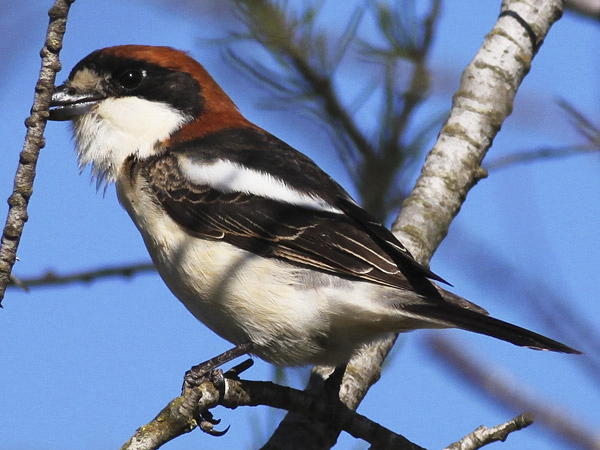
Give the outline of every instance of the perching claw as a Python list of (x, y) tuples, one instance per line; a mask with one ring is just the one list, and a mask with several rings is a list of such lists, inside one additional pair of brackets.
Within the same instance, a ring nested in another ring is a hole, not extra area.
[(219, 431), (214, 429), (214, 425), (217, 425), (222, 421), (218, 419), (215, 419), (210, 411), (206, 411), (201, 414), (200, 419), (201, 419), (198, 424), (199, 428), (204, 432), (212, 436), (219, 437), (225, 435), (229, 430), (231, 426), (229, 426), (225, 429), (223, 431)]
[(238, 357), (249, 353), (252, 349), (253, 345), (250, 343), (244, 343), (246, 344), (241, 344), (219, 355), (191, 368), (186, 372), (182, 389), (184, 391), (191, 389), (201, 384), (202, 380), (212, 371), (220, 366), (229, 362)]

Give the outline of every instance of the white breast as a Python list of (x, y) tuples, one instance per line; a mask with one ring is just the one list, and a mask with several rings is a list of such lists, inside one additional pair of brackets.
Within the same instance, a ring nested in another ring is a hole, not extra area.
[(185, 232), (166, 214), (159, 209), (149, 195), (125, 182), (118, 180), (117, 185), (119, 200), (129, 213), (142, 235), (146, 245), (161, 276), (170, 289), (188, 309), (195, 316), (219, 335), (235, 344), (252, 342), (260, 348), (256, 353), (265, 359), (278, 364), (287, 365), (307, 364), (317, 354), (323, 351), (318, 340), (327, 334), (329, 317), (323, 310), (327, 302), (315, 290), (308, 295), (293, 282), (295, 278), (292, 267), (271, 259), (263, 258), (237, 248), (225, 242), (200, 239)]

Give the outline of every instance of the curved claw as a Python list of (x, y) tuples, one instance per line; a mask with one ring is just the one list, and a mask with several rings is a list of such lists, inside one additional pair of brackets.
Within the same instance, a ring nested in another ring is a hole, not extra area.
[(199, 428), (204, 432), (212, 436), (219, 437), (225, 435), (229, 430), (231, 426), (228, 426), (225, 430), (221, 431), (215, 430), (214, 427), (213, 423), (206, 421), (201, 421), (199, 424)]

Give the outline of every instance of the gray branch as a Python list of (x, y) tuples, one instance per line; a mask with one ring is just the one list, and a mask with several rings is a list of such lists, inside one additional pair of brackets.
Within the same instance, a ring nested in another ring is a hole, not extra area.
[(503, 2), (502, 13), (511, 12), (519, 16), (536, 36), (533, 43), (523, 24), (510, 15), (501, 15), (474, 58), (463, 72), (460, 85), (454, 96), (452, 109), (433, 148), (428, 155), (420, 176), (412, 192), (406, 200), (393, 228), (397, 235), (419, 261), (426, 263), (446, 235), (451, 222), (457, 214), (469, 190), (488, 174), (480, 165), (505, 119), (510, 115), (518, 88), (529, 70), (536, 51), (552, 25), (562, 14), (563, 2), (539, 0), (521, 1), (508, 0)]
[(27, 133), (14, 180), (13, 192), (8, 200), (9, 210), (0, 245), (0, 306), (5, 293), (6, 288), (10, 281), (12, 269), (16, 260), (17, 250), (25, 223), (28, 219), (27, 207), (32, 194), (37, 162), (40, 151), (46, 144), (43, 135), (48, 115), (48, 111), (55, 80), (56, 73), (61, 69), (58, 55), (62, 47), (62, 41), (65, 30), (67, 17), (70, 6), (75, 0), (57, 0), (48, 13), (50, 18), (45, 44), (41, 51), (42, 65), (38, 81), (36, 85), (34, 99), (30, 117), (26, 121)]
[(534, 422), (534, 416), (530, 413), (523, 413), (504, 423), (491, 428), (482, 425), (465, 437), (449, 446), (445, 450), (476, 450), (488, 444), (499, 441), (505, 441), (510, 433), (520, 430), (530, 425)]
[[(530, 69), (531, 62), (553, 23), (561, 17), (564, 4), (559, 0), (537, 0), (523, 1), (505, 0), (501, 12), (513, 11), (534, 33), (534, 39), (514, 16), (502, 15), (484, 41), (480, 50), (465, 70), (449, 116), (441, 131), (437, 141), (427, 158), (415, 187), (405, 203), (392, 229), (420, 263), (427, 264), (437, 247), (446, 235), (451, 222), (457, 214), (469, 190), (487, 173), (480, 165), (501, 125), (510, 113), (519, 86)], [(395, 340), (395, 335), (364, 348), (363, 352), (350, 361), (342, 383), (340, 398), (344, 404), (355, 409), (372, 384), (378, 380), (383, 362)], [(326, 424), (310, 421), (298, 415), (288, 415), (284, 420), (265, 448), (271, 449), (320, 448), (330, 448), (337, 438), (337, 431)], [(316, 368), (307, 389), (313, 389), (320, 382), (316, 379), (325, 371)], [(302, 438), (290, 442), (288, 431), (293, 428), (302, 431)]]
[[(249, 367), (244, 363), (224, 375), (219, 371), (212, 372), (194, 387), (184, 389), (181, 396), (174, 399), (149, 423), (139, 428), (131, 439), (120, 450), (154, 450), (171, 440), (192, 430), (197, 426), (213, 436), (224, 434), (213, 429), (215, 422), (208, 410), (220, 405), (233, 409), (241, 406), (254, 406), (263, 405), (286, 410), (303, 415), (321, 423), (326, 422), (336, 429), (345, 431), (357, 438), (369, 442), (373, 448), (381, 450), (424, 450), (424, 449), (350, 409), (331, 397), (281, 386), (270, 382), (247, 381), (238, 379), (239, 367)], [(293, 438), (288, 436), (290, 443)]]

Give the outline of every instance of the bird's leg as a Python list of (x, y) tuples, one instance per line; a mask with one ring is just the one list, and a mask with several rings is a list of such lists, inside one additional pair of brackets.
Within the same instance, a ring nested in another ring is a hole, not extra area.
[(187, 371), (184, 377), (183, 391), (185, 391), (199, 385), (208, 377), (210, 378), (210, 373), (222, 365), (227, 363), (240, 356), (250, 353), (254, 344), (249, 343), (239, 344), (239, 345), (219, 355), (191, 368), (191, 369)]
[[(252, 343), (245, 343), (237, 346), (219, 355), (191, 368), (185, 373), (182, 394), (198, 386), (205, 381), (211, 381), (223, 396), (225, 387), (225, 376), (232, 378), (236, 378), (242, 371), (248, 369), (252, 364), (252, 360), (245, 361), (232, 369), (225, 375), (218, 367), (238, 357), (249, 353), (252, 349)], [(206, 433), (215, 436), (223, 436), (229, 429), (229, 427), (222, 431), (215, 430), (214, 426), (220, 423), (220, 420), (214, 418), (210, 411), (202, 411), (196, 418), (200, 429)]]

